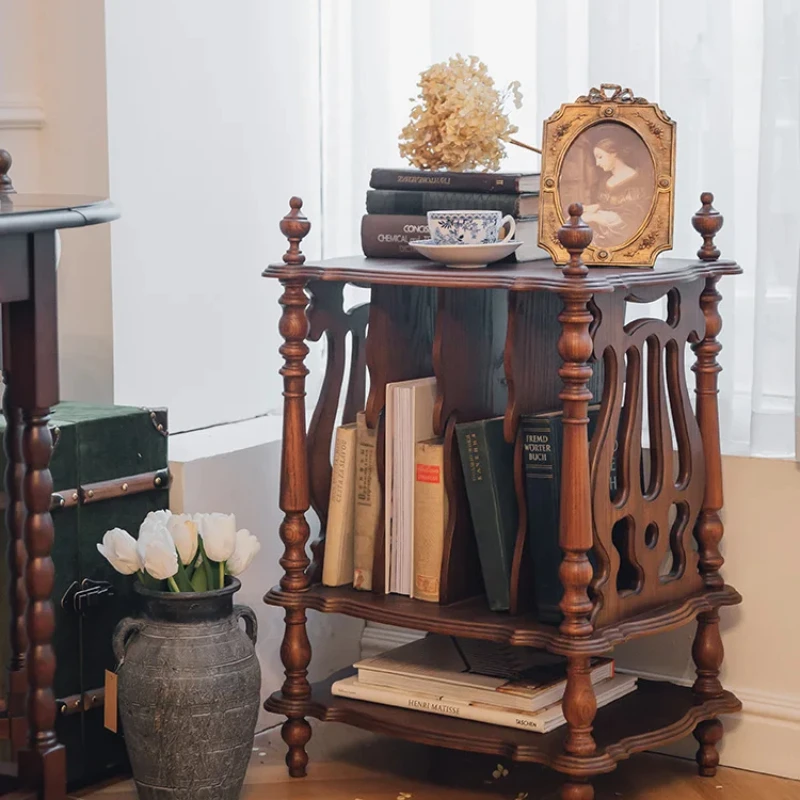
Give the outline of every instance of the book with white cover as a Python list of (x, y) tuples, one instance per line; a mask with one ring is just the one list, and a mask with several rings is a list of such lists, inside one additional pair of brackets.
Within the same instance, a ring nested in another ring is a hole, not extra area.
[(401, 382), (389, 383), (386, 388), (385, 443), (385, 569), (387, 593), (396, 593), (413, 596), (413, 540), (415, 469), (415, 449), (417, 443), (433, 437), (433, 410), (436, 398), (436, 380), (433, 376)]
[[(415, 693), (411, 695), (405, 691), (361, 683), (355, 675), (335, 682), (330, 690), (336, 696), (403, 708), (444, 716), (454, 717), (540, 733), (547, 733), (567, 723), (559, 701), (534, 713), (522, 712), (517, 710), (457, 699), (435, 693)], [(598, 709), (636, 690), (638, 678), (634, 675), (620, 674), (601, 682), (594, 687)]]
[[(532, 713), (562, 699), (566, 686), (566, 659), (540, 650), (469, 639), (433, 634), (355, 664), (360, 684), (388, 688), (409, 693), (431, 693), (445, 695), (450, 699), (476, 702)], [(591, 680), (595, 684), (614, 676), (614, 661), (607, 658), (594, 658), (591, 665)]]

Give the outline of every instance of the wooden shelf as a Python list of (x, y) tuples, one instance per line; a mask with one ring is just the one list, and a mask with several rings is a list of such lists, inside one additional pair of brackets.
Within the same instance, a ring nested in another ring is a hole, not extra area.
[(312, 687), (312, 697), (306, 701), (290, 701), (276, 692), (264, 703), (267, 711), (294, 716), (309, 716), (325, 721), (340, 722), (426, 744), (496, 755), (519, 761), (540, 763), (574, 776), (589, 776), (612, 771), (617, 763), (636, 753), (669, 743), (690, 734), (699, 722), (741, 710), (741, 702), (727, 690), (720, 697), (697, 704), (691, 689), (664, 682), (640, 681), (636, 692), (599, 710), (594, 722), (594, 735), (598, 748), (592, 756), (579, 757), (566, 754), (563, 749), (566, 725), (546, 735), (333, 696), (330, 691), (331, 683), (354, 673), (352, 669), (347, 669)]
[(339, 613), (366, 620), (447, 635), (454, 635), (517, 645), (543, 648), (554, 653), (592, 655), (607, 652), (617, 645), (634, 638), (666, 631), (694, 621), (698, 613), (718, 607), (741, 603), (741, 597), (733, 587), (727, 586), (717, 591), (706, 591), (615, 624), (599, 628), (588, 638), (578, 639), (561, 635), (557, 627), (540, 623), (531, 615), (514, 616), (490, 611), (483, 595), (446, 606), (429, 603), (398, 595), (385, 595), (355, 590), (350, 587), (329, 587), (314, 585), (305, 593), (288, 593), (275, 586), (264, 598), (266, 603), (287, 608), (300, 607), (313, 609), (325, 613)]
[[(497, 288), (521, 291), (559, 291), (570, 285), (570, 281), (550, 259), (525, 262), (500, 262), (485, 269), (465, 271), (444, 267), (425, 259), (377, 259), (356, 255), (319, 261), (307, 261), (303, 264), (271, 264), (263, 273), (264, 277), (318, 280), (365, 285), (420, 286), (462, 288)], [(707, 262), (673, 258), (660, 258), (653, 269), (623, 268), (600, 268), (592, 270), (584, 280), (586, 289), (595, 293), (611, 292), (620, 287), (672, 284), (706, 277), (741, 273), (741, 269), (735, 262), (722, 260)]]

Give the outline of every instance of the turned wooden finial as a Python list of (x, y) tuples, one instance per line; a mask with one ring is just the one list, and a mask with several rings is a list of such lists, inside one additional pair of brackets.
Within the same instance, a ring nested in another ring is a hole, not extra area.
[(16, 192), (13, 186), (12, 181), (8, 173), (12, 164), (12, 158), (10, 153), (4, 149), (0, 149), (0, 194), (11, 194)]
[(280, 221), (280, 230), (289, 241), (289, 248), (283, 256), (283, 261), (287, 264), (302, 265), (305, 261), (305, 256), (300, 249), (300, 244), (311, 228), (311, 224), (301, 212), (303, 202), (301, 198), (295, 196), (290, 199), (290, 205), (291, 211)]
[(569, 220), (562, 225), (557, 234), (560, 244), (570, 253), (570, 260), (562, 269), (564, 276), (580, 277), (588, 274), (588, 269), (581, 260), (581, 256), (586, 247), (590, 246), (593, 236), (593, 231), (581, 218), (583, 207), (581, 203), (573, 203), (568, 207)]
[(714, 195), (709, 192), (703, 192), (700, 198), (702, 206), (692, 217), (693, 228), (703, 237), (703, 244), (697, 253), (699, 259), (705, 261), (716, 261), (720, 256), (720, 252), (714, 243), (714, 238), (723, 225), (724, 217), (713, 207)]

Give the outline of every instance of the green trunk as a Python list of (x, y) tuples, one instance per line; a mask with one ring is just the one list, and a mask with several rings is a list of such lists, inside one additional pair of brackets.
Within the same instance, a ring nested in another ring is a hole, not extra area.
[[(138, 408), (65, 402), (54, 408), (50, 425), (56, 444), (51, 463), (54, 492), (65, 497), (66, 507), (54, 509), (55, 540), (52, 555), (55, 567), (54, 605), (57, 624), (53, 640), (57, 663), (54, 690), (57, 699), (103, 687), (105, 669), (115, 669), (110, 643), (112, 631), (119, 620), (133, 611), (132, 581), (136, 578), (118, 574), (96, 549), (106, 530), (119, 526), (137, 537), (139, 525), (149, 511), (168, 508), (166, 416)], [(57, 735), (66, 748), (70, 785), (89, 782), (126, 764), (123, 738), (104, 729), (102, 707), (79, 713), (58, 716)], [(70, 587), (86, 579), (109, 582), (114, 589), (114, 597), (103, 596), (96, 605), (80, 615), (68, 599), (61, 604)], [(92, 485), (121, 479), (159, 472), (159, 486), (150, 478), (131, 481), (129, 490), (107, 499), (92, 499)], [(0, 597), (0, 631), (7, 631), (9, 616), (6, 588)], [(0, 635), (0, 651), (3, 667), (8, 663), (10, 649), (7, 635)], [(5, 553), (8, 537), (3, 523), (0, 552)], [(8, 586), (8, 569), (4, 558), (0, 560), (4, 574), (3, 588)], [(0, 469), (5, 470), (5, 455), (0, 452)], [(0, 415), (0, 433), (4, 433), (5, 423)], [(80, 499), (76, 504), (73, 498), (76, 491)]]

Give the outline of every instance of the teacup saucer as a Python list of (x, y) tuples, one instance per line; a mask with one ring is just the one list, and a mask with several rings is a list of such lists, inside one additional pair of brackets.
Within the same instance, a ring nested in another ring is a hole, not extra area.
[(477, 269), (485, 267), (489, 264), (502, 259), (514, 252), (524, 242), (515, 240), (484, 244), (466, 245), (437, 244), (431, 240), (417, 240), (408, 242), (418, 252), (433, 261), (441, 263), (449, 267), (459, 269)]

